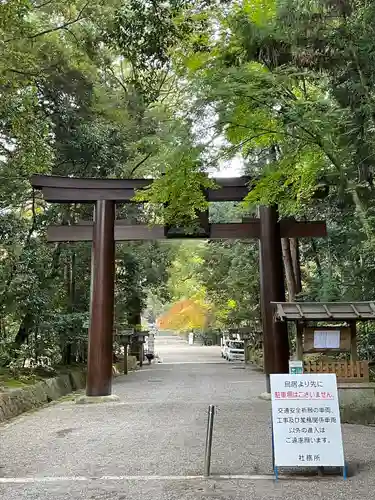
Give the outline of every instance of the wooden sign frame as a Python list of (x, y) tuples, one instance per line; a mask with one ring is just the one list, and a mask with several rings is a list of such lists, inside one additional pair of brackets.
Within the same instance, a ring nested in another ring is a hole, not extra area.
[[(351, 352), (351, 331), (350, 327), (346, 326), (338, 326), (320, 327), (314, 326), (316, 327), (304, 327), (303, 332), (303, 353), (328, 353), (347, 352)], [(317, 331), (337, 331), (340, 330), (340, 346), (338, 349), (332, 348), (323, 349), (321, 348), (314, 348), (314, 333)]]

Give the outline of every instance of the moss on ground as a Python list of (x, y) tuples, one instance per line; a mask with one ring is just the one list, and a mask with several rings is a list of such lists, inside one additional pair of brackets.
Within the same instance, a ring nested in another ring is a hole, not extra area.
[(75, 402), (76, 398), (85, 394), (84, 388), (80, 390), (76, 391), (61, 397), (61, 398), (58, 399), (57, 402)]
[(0, 387), (3, 387), (11, 389), (15, 389), (24, 387), (30, 385), (32, 385), (43, 379), (43, 378), (33, 374), (26, 375), (22, 374), (6, 373), (2, 373), (0, 376)]
[(64, 374), (69, 374), (74, 368), (83, 369), (83, 365), (72, 365), (68, 366), (42, 367), (36, 367), (35, 369), (29, 368), (21, 368), (16, 370), (12, 370), (5, 368), (0, 368), (0, 392), (5, 389), (17, 389), (36, 384), (37, 382)]

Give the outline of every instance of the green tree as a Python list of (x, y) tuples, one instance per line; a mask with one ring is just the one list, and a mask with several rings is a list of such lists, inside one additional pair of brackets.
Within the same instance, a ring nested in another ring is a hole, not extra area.
[[(115, 21), (121, 2), (93, 3), (75, 2), (68, 7), (60, 2), (26, 2), (13, 1), (0, 5), (0, 34), (4, 43), (1, 47), (0, 78), (2, 83), (0, 165), (1, 186), (0, 191), (1, 227), (0, 250), (1, 254), (0, 269), (3, 284), (0, 289), (1, 337), (5, 346), (3, 362), (8, 362), (29, 340), (29, 350), (33, 356), (54, 345), (54, 360), (68, 362), (73, 356), (76, 360), (80, 348), (78, 340), (86, 340), (90, 282), (90, 244), (47, 246), (45, 239), (45, 226), (51, 223), (71, 223), (92, 217), (92, 206), (48, 206), (30, 189), (29, 178), (32, 173), (52, 173), (56, 175), (95, 176), (130, 176), (147, 172), (147, 160), (152, 156), (166, 153), (160, 146), (160, 138), (169, 132), (170, 123), (163, 129), (164, 109), (148, 102), (146, 107), (137, 105), (144, 100), (124, 68), (131, 68), (133, 62), (122, 60), (120, 50), (108, 40), (106, 28)], [(118, 272), (120, 287), (118, 291), (120, 306), (126, 306), (128, 315), (134, 313), (134, 302), (140, 309), (149, 290), (163, 284), (163, 260), (156, 255), (164, 253), (143, 245), (143, 254), (137, 247), (123, 245), (120, 250)], [(121, 216), (138, 217), (137, 207), (124, 207)], [(147, 268), (147, 258), (159, 262), (154, 274)]]

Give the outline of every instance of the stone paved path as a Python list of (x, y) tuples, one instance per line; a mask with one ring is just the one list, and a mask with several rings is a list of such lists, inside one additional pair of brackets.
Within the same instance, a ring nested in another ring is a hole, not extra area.
[[(181, 342), (169, 343), (165, 341), (157, 347), (166, 363), (145, 367), (139, 372), (117, 379), (113, 391), (120, 396), (122, 402), (103, 405), (78, 406), (71, 401), (64, 401), (19, 418), (0, 428), (0, 498), (4, 500), (65, 499), (139, 500), (268, 499), (309, 500), (318, 498), (364, 500), (373, 498), (375, 486), (375, 429), (359, 426), (344, 426), (345, 453), (350, 464), (358, 464), (359, 472), (346, 482), (339, 478), (303, 481), (281, 481), (277, 484), (261, 475), (271, 474), (270, 404), (257, 398), (264, 389), (263, 375), (254, 370), (222, 361), (217, 347), (191, 347)], [(217, 405), (212, 456), (212, 474), (217, 475), (258, 475), (260, 479), (244, 480), (215, 479), (207, 481), (194, 477), (202, 475), (207, 407), (210, 403)], [(172, 364), (174, 359), (183, 364)]]

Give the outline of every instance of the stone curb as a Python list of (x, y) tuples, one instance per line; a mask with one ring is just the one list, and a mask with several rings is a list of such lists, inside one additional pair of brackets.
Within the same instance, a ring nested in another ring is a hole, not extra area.
[(0, 394), (0, 423), (15, 417), (25, 412), (35, 409), (75, 391), (85, 387), (86, 377), (84, 372), (76, 371), (72, 371), (71, 373), (62, 375), (41, 381), (33, 385), (17, 389), (12, 389)]
[[(68, 394), (85, 388), (86, 382), (86, 375), (84, 371), (75, 370), (69, 373), (64, 374), (38, 382), (36, 384), (15, 389), (10, 389), (5, 392), (0, 392), (0, 423), (4, 422), (21, 414), (31, 410), (39, 408)], [(136, 357), (132, 356), (128, 356), (128, 365), (129, 371), (137, 370), (137, 364)], [(114, 364), (112, 373), (114, 378), (123, 375)]]

